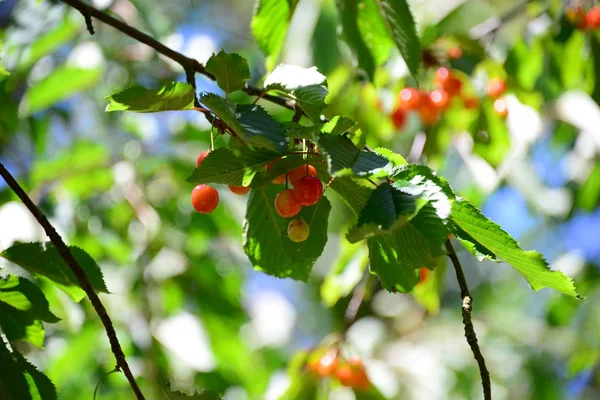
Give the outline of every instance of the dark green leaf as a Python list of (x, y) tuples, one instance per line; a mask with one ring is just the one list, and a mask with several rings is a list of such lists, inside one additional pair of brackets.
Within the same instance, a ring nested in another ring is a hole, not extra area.
[(371, 53), (364, 41), (358, 27), (356, 18), (358, 14), (358, 0), (337, 0), (336, 2), (340, 15), (342, 31), (342, 36), (351, 49), (356, 53), (359, 67), (363, 69), (371, 81), (374, 79), (375, 69), (375, 62)]
[(149, 89), (139, 86), (135, 86), (124, 90), (116, 94), (106, 97), (110, 102), (106, 109), (107, 112), (114, 111), (129, 111), (145, 113), (157, 112), (175, 110), (190, 110), (194, 108), (194, 98), (195, 94), (192, 86), (183, 82), (172, 82), (157, 90)]
[(420, 41), (416, 31), (416, 27), (412, 13), (406, 1), (407, 0), (375, 0), (378, 2), (381, 14), (384, 20), (389, 33), (392, 37), (396, 45), (403, 57), (413, 77), (417, 78), (421, 59), (420, 54)]
[[(452, 219), (454, 223), (470, 236), (471, 240), (487, 249), (487, 253), (491, 253), (507, 262), (522, 274), (535, 291), (545, 287), (549, 287), (571, 296), (579, 297), (572, 280), (561, 272), (550, 270), (546, 261), (539, 252), (522, 250), (516, 241), (498, 225), (487, 218), (474, 206), (465, 200), (455, 200), (452, 207)], [(461, 239), (469, 240), (470, 239), (466, 237)]]
[(297, 0), (257, 0), (253, 17), (250, 25), (253, 34), (261, 50), (267, 57), (267, 69), (269, 70), (273, 68), (284, 44), (289, 24), (296, 6)]
[(242, 129), (242, 137), (248, 143), (256, 146), (269, 148), (273, 150), (282, 151), (287, 147), (287, 139), (285, 135), (285, 130), (284, 126), (272, 117), (259, 105), (243, 104), (237, 106), (236, 116)]
[(87, 69), (67, 66), (60, 66), (53, 70), (49, 75), (33, 85), (27, 90), (20, 106), (20, 112), (24, 115), (30, 115), (36, 112), (49, 107), (60, 101), (67, 99), (75, 93), (94, 86), (102, 76), (100, 68)]
[(328, 93), (328, 88), (324, 85), (311, 85), (309, 86), (302, 86), (294, 89), (292, 93), (295, 97), (299, 106), (314, 123), (320, 123), (320, 117), (323, 111), (327, 106), (325, 99)]
[(250, 79), (250, 72), (247, 61), (236, 53), (227, 53), (222, 50), (216, 55), (212, 55), (206, 64), (206, 71), (214, 75), (220, 88), (229, 93), (242, 89), (245, 85), (245, 81)]
[(196, 184), (214, 183), (232, 185), (238, 186), (242, 185), (246, 171), (246, 167), (241, 159), (238, 159), (234, 153), (227, 148), (221, 148), (211, 151), (203, 161), (200, 167), (196, 168), (190, 177), (186, 179), (189, 182)]
[(288, 223), (292, 220), (280, 217), (275, 210), (274, 201), (276, 194), (283, 189), (273, 185), (253, 190), (248, 203), (246, 217), (244, 224), (244, 249), (254, 267), (268, 274), (283, 278), (290, 277), (294, 279), (306, 281), (315, 262), (322, 252), (327, 240), (327, 232), (328, 218), (331, 207), (326, 197), (322, 197), (316, 205), (309, 207), (304, 207), (297, 217), (305, 220), (311, 229), (308, 239), (301, 243), (292, 242), (288, 237), (287, 232)]
[(209, 109), (220, 119), (224, 122), (237, 134), (242, 135), (242, 129), (236, 117), (236, 105), (224, 98), (216, 94), (210, 93), (205, 93), (200, 96), (199, 101)]
[[(75, 301), (79, 301), (84, 295), (83, 291), (80, 289), (78, 281), (75, 275), (60, 256), (54, 245), (49, 242), (43, 243), (38, 242), (36, 243), (19, 243), (15, 244), (1, 253), (1, 256), (25, 269), (29, 272), (37, 276), (46, 277), (74, 298)], [(108, 293), (100, 268), (92, 258), (83, 250), (74, 246), (69, 246), (71, 253), (82, 268), (86, 274), (94, 290)]]
[(376, 153), (359, 150), (352, 141), (348, 137), (328, 134), (321, 134), (318, 143), (320, 149), (326, 153), (328, 158), (329, 171), (331, 175), (339, 177), (356, 175), (365, 177), (370, 176), (386, 176), (393, 165), (384, 157)]

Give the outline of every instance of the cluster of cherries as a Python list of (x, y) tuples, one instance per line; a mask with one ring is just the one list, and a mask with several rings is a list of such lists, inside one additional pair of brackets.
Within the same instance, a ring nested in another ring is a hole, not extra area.
[(576, 7), (567, 9), (565, 15), (567, 19), (575, 26), (580, 30), (584, 31), (587, 30), (594, 30), (600, 27), (600, 6), (595, 6), (586, 11), (581, 7)]
[[(287, 188), (276, 195), (275, 202), (275, 208), (277, 213), (284, 218), (290, 218), (295, 216), (301, 211), (302, 207), (308, 207), (316, 204), (322, 196), (323, 192), (323, 187), (322, 183), (318, 177), (316, 169), (308, 163), (295, 169), (272, 180), (274, 184), (283, 184), (287, 182), (293, 186), (292, 190)], [(290, 222), (288, 226), (288, 237), (295, 242), (303, 242), (309, 237), (309, 226), (307, 222), (301, 219), (295, 219)], [(267, 171), (281, 159), (276, 159), (265, 167)]]
[[(408, 112), (417, 111), (424, 126), (432, 126), (437, 122), (442, 114), (450, 105), (453, 100), (460, 98), (465, 109), (476, 109), (479, 105), (479, 101), (476, 97), (468, 96), (464, 96), (462, 92), (463, 80), (448, 68), (442, 67), (436, 70), (435, 77), (436, 89), (430, 92), (417, 90), (416, 88), (405, 88), (400, 91), (395, 108), (391, 115), (392, 122), (396, 129), (401, 129), (405, 124)], [(494, 99), (494, 109), (497, 114), (503, 118), (507, 117), (508, 112), (506, 104), (500, 97), (505, 91), (505, 82), (500, 78), (493, 78), (489, 80), (487, 87), (487, 95)]]
[[(202, 214), (208, 214), (213, 212), (219, 204), (219, 195), (217, 190), (209, 185), (202, 184), (194, 187), (191, 194), (191, 201), (193, 206), (196, 211)], [(228, 186), (233, 193), (240, 195), (245, 195), (250, 189), (249, 187), (239, 186)], [(209, 152), (208, 150), (203, 152), (198, 156), (197, 163), (198, 168), (202, 164), (203, 160), (208, 156)]]
[[(275, 201), (275, 209), (282, 218), (290, 218), (296, 216), (303, 207), (311, 206), (317, 203), (323, 194), (323, 186), (317, 175), (316, 169), (312, 165), (306, 164), (286, 174), (279, 176), (271, 181), (275, 184), (283, 184), (287, 182), (292, 185), (294, 189), (287, 189), (277, 194)], [(208, 185), (201, 184), (194, 187), (191, 194), (191, 201), (195, 210), (202, 214), (209, 214), (215, 210), (219, 202), (219, 195), (216, 189)], [(309, 237), (309, 226), (307, 222), (301, 219), (297, 219), (290, 222), (287, 230), (289, 239), (296, 242), (304, 242)], [(245, 195), (251, 188), (240, 186), (228, 186), (232, 192), (239, 195)], [(200, 166), (209, 153), (208, 150), (201, 153), (197, 160), (197, 166)], [(266, 172), (281, 159), (276, 159), (265, 167)]]
[(342, 385), (360, 390), (367, 390), (371, 387), (371, 383), (367, 375), (365, 367), (360, 358), (354, 358), (344, 359), (338, 356), (337, 351), (330, 351), (319, 357), (311, 357), (307, 364), (307, 369), (321, 377), (325, 377), (336, 378)]

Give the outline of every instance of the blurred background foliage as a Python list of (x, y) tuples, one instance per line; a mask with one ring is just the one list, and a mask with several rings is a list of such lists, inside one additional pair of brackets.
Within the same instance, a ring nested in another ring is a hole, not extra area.
[[(57, 1), (7, 0), (0, 4), (0, 31), (3, 65), (11, 74), (0, 76), (0, 157), (70, 245), (83, 247), (101, 266), (110, 293), (101, 295), (143, 391), (151, 399), (163, 398), (158, 382), (188, 393), (203, 387), (224, 394), (227, 400), (278, 399), (291, 383), (314, 385), (313, 398), (350, 399), (361, 396), (328, 380), (318, 381), (298, 367), (298, 356), (345, 328), (344, 315), (356, 286), (362, 288), (366, 261), (364, 245), (350, 245), (343, 239), (353, 214), (334, 196), (328, 243), (307, 284), (273, 278), (252, 270), (241, 246), (245, 198), (220, 189), (222, 203), (211, 216), (194, 213), (188, 198), (192, 186), (185, 182), (199, 153), (208, 148), (210, 125), (201, 114), (191, 111), (139, 114), (105, 113), (106, 96), (137, 83), (151, 88), (186, 77), (179, 66), (111, 28), (95, 23), (96, 34), (90, 37), (80, 14)], [(415, 113), (398, 130), (390, 118), (399, 90), (415, 83), (398, 54), (379, 61), (372, 82), (356, 67), (350, 50), (338, 37), (339, 18), (334, 0), (303, 0), (299, 1), (278, 63), (315, 66), (327, 76), (330, 90), (328, 115), (342, 114), (357, 120), (367, 145), (388, 147), (414, 162), (428, 164), (521, 242), (522, 247), (540, 250), (554, 268), (574, 277), (583, 302), (546, 289), (535, 293), (509, 266), (477, 260), (462, 250), (460, 254), (475, 301), (474, 323), (491, 375), (495, 399), (600, 399), (600, 177), (600, 38), (597, 32), (577, 30), (565, 17), (562, 1), (416, 0), (411, 2), (425, 50), (437, 62), (450, 65), (465, 81), (465, 92), (478, 99), (476, 108), (454, 103), (434, 126), (425, 128)], [(369, 287), (357, 320), (346, 333), (348, 351), (363, 358), (372, 381), (386, 399), (468, 399), (481, 397), (479, 374), (463, 335), (459, 292), (452, 270), (441, 266), (412, 296), (388, 293), (375, 283)], [(269, 71), (249, 29), (254, 4), (248, 0), (190, 1), (93, 0), (94, 4), (202, 63), (222, 48), (248, 58), (254, 84)], [(87, 300), (77, 304), (54, 287), (40, 283), (59, 322), (46, 324), (43, 349), (19, 342), (16, 346), (56, 384), (59, 399), (90, 399), (97, 382), (115, 366), (102, 325)], [(15, 242), (44, 240), (43, 231), (2, 181), (0, 185), (0, 250)], [(484, 94), (490, 76), (506, 80), (508, 116), (500, 119)], [(124, 377), (114, 373), (102, 381), (97, 399), (130, 399), (130, 389)], [(422, 70), (420, 87), (432, 90), (435, 67)], [(198, 90), (220, 92), (215, 83), (197, 76)], [(272, 114), (289, 120), (292, 112), (264, 103)], [(19, 271), (2, 259), (0, 275)], [(447, 57), (449, 47), (462, 49), (460, 57)]]

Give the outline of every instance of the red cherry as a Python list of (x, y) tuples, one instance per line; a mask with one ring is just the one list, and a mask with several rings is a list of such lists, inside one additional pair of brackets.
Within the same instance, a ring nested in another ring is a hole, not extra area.
[(287, 231), (289, 239), (297, 243), (304, 242), (308, 238), (309, 234), (309, 226), (307, 222), (303, 220), (293, 220), (289, 223)]
[(394, 111), (391, 115), (391, 117), (392, 123), (397, 130), (399, 130), (403, 128), (406, 121), (407, 116), (406, 111), (398, 107)]
[(447, 92), (449, 96), (453, 96), (459, 93), (462, 89), (462, 81), (452, 73), (448, 68), (442, 67), (437, 70), (435, 76), (435, 82), (439, 85)]
[(413, 88), (403, 88), (400, 92), (398, 96), (398, 103), (397, 107), (403, 110), (407, 111), (411, 110), (415, 110), (420, 107), (421, 101), (421, 95), (417, 89)]
[(473, 110), (479, 107), (479, 100), (475, 97), (465, 97), (463, 101), (464, 108), (469, 110)]
[(591, 29), (597, 29), (600, 25), (600, 7), (596, 6), (597, 7), (593, 7), (586, 13), (584, 21), (586, 26)]
[(506, 118), (508, 114), (508, 110), (505, 101), (501, 99), (497, 99), (494, 103), (494, 110), (496, 114), (502, 118)]
[(582, 7), (577, 7), (573, 8), (568, 8), (565, 13), (566, 19), (576, 26), (580, 26), (582, 22), (584, 22), (586, 14), (585, 9), (584, 11)]
[[(286, 177), (286, 175), (284, 174), (282, 175), (281, 175), (272, 180), (271, 182), (275, 184), (281, 184), (285, 183)], [(278, 158), (265, 166), (265, 171), (267, 171), (275, 164), (281, 160), (281, 158)]]
[(232, 192), (239, 195), (244, 195), (248, 193), (250, 189), (250, 187), (238, 186), (231, 186), (230, 184), (229, 188), (231, 191)]
[(505, 83), (503, 79), (499, 78), (493, 78), (488, 81), (487, 88), (487, 93), (489, 96), (493, 98), (497, 98), (501, 96), (505, 90)]
[(420, 268), (419, 271), (420, 279), (418, 285), (420, 285), (424, 283), (427, 279), (430, 271), (426, 268)]
[(317, 172), (315, 168), (311, 165), (303, 165), (288, 173), (288, 177), (290, 184), (295, 185), (298, 180), (305, 176), (317, 176)]
[(447, 82), (451, 75), (451, 73), (449, 69), (444, 67), (441, 67), (436, 70), (435, 77), (435, 81), (438, 85), (443, 86)]
[(311, 206), (317, 203), (322, 195), (323, 187), (321, 181), (317, 177), (313, 176), (305, 176), (297, 181), (294, 186), (293, 193), (295, 197), (298, 201), (300, 205), (305, 206)]
[(209, 150), (208, 150), (201, 152), (197, 159), (197, 167), (201, 167), (200, 166), (204, 159), (208, 156), (209, 152)]
[(450, 97), (446, 91), (442, 90), (433, 90), (429, 95), (429, 100), (432, 105), (441, 110), (442, 110), (446, 109), (449, 104)]
[(219, 196), (217, 190), (207, 185), (201, 184), (203, 185), (197, 185), (192, 191), (191, 198), (192, 204), (195, 210), (200, 213), (205, 214), (211, 213), (217, 206), (219, 202)]
[(281, 217), (285, 218), (289, 218), (294, 216), (298, 214), (302, 208), (300, 204), (294, 195), (294, 191), (291, 189), (287, 189), (277, 194), (275, 201), (275, 208), (277, 212)]

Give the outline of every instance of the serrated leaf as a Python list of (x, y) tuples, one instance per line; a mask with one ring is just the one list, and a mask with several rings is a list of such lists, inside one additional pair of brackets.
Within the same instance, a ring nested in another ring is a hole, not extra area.
[(380, 66), (389, 59), (391, 52), (395, 45), (388, 31), (388, 28), (383, 18), (379, 8), (379, 4), (378, 0), (359, 0), (357, 18), (357, 25), (363, 40), (373, 57), (376, 66)]
[(303, 207), (297, 218), (303, 219), (308, 223), (310, 230), (309, 238), (301, 243), (292, 242), (288, 237), (287, 232), (288, 223), (292, 220), (280, 217), (275, 210), (274, 201), (276, 194), (283, 189), (272, 185), (264, 188), (256, 189), (251, 192), (244, 224), (244, 250), (255, 268), (271, 275), (282, 278), (288, 277), (298, 280), (306, 281), (315, 262), (322, 252), (327, 240), (327, 234), (328, 218), (331, 206), (326, 197), (322, 197), (315, 206)]
[(242, 57), (235, 53), (227, 53), (222, 49), (217, 55), (213, 54), (206, 63), (206, 71), (213, 74), (216, 78), (219, 87), (228, 93), (243, 89), (246, 81), (250, 79), (250, 72), (247, 61)]
[(325, 85), (311, 85), (309, 86), (304, 86), (294, 89), (292, 93), (301, 109), (315, 124), (320, 122), (320, 117), (324, 109), (329, 106), (325, 103), (325, 99), (329, 91)]
[(246, 168), (242, 160), (238, 159), (234, 153), (227, 148), (221, 148), (211, 151), (202, 162), (201, 166), (196, 168), (190, 177), (187, 178), (186, 181), (196, 184), (214, 183), (238, 186), (242, 185), (243, 180)]
[[(387, 148), (379, 147), (373, 150), (375, 151), (375, 152), (383, 156), (389, 160), (394, 166), (395, 167), (408, 164), (407, 162), (402, 155), (395, 153)], [(407, 179), (405, 178), (400, 178), (403, 179)]]
[(393, 165), (384, 157), (376, 153), (359, 150), (349, 137), (327, 134), (321, 134), (318, 143), (320, 149), (326, 153), (328, 157), (328, 161), (329, 173), (333, 176), (339, 177), (344, 176), (358, 176), (363, 177), (376, 176), (385, 176), (391, 169)]
[[(452, 221), (465, 232), (478, 244), (484, 247), (491, 253), (504, 260), (522, 274), (535, 291), (545, 287), (552, 288), (570, 296), (579, 297), (572, 279), (566, 276), (561, 271), (553, 271), (548, 268), (548, 264), (541, 254), (535, 251), (523, 251), (514, 239), (498, 225), (487, 218), (474, 206), (466, 200), (457, 198), (452, 207)], [(469, 238), (461, 238), (467, 240)]]
[(107, 112), (116, 111), (128, 111), (144, 113), (148, 113), (175, 110), (192, 110), (194, 107), (194, 98), (195, 94), (194, 89), (191, 85), (183, 82), (172, 82), (158, 89), (150, 89), (140, 86), (134, 86), (112, 95), (106, 97), (110, 102), (106, 109)]
[(4, 343), (0, 343), (0, 399), (5, 400), (56, 400), (57, 396), (56, 389), (48, 377), (38, 370), (35, 366), (30, 363), (17, 351), (11, 351), (6, 347)]
[(44, 321), (54, 323), (60, 320), (50, 311), (48, 302), (43, 293), (36, 284), (24, 278), (10, 275), (4, 279), (0, 278), (0, 302), (12, 307), (20, 312), (26, 313), (32, 320), (38, 319)]
[(341, 135), (357, 126), (357, 123), (351, 119), (347, 117), (339, 116), (334, 116), (330, 121), (323, 125), (321, 131), (325, 133), (329, 133), (332, 135)]
[[(0, 253), (1, 256), (25, 269), (29, 272), (37, 276), (45, 277), (62, 288), (72, 288), (79, 289), (79, 284), (75, 275), (60, 256), (56, 248), (52, 243), (48, 242), (42, 243), (37, 242), (33, 243), (17, 243)], [(74, 246), (68, 246), (73, 256), (85, 272), (92, 287), (95, 291), (108, 293), (100, 268), (92, 258), (83, 250)], [(73, 300), (78, 301), (83, 297), (80, 290), (74, 291), (66, 290), (66, 294), (78, 296)]]
[(237, 134), (242, 134), (242, 129), (235, 115), (236, 111), (236, 105), (228, 100), (214, 93), (203, 93), (200, 97), (199, 101), (209, 109), (224, 122)]
[[(454, 192), (449, 183), (444, 178), (439, 176), (435, 171), (425, 165), (409, 164), (401, 165), (394, 168), (390, 174), (390, 178), (394, 180), (399, 180), (414, 181), (415, 179), (418, 181), (429, 181), (441, 188), (443, 193), (450, 199), (454, 199), (456, 197)], [(384, 156), (386, 152), (380, 148), (376, 149), (377, 153), (381, 151)], [(391, 160), (394, 157), (390, 157)]]
[(243, 139), (250, 144), (261, 147), (264, 147), (279, 151), (284, 151), (287, 146), (288, 140), (285, 135), (285, 130), (284, 126), (272, 117), (259, 105), (245, 104), (239, 104), (236, 110), (236, 116), (243, 131)]
[(345, 41), (356, 54), (359, 67), (363, 69), (371, 81), (373, 81), (375, 72), (375, 62), (369, 49), (365, 43), (359, 30), (356, 18), (358, 14), (358, 0), (337, 0), (336, 4), (340, 14), (340, 19), (342, 30), (342, 35)]
[(391, 233), (373, 237), (367, 240), (371, 264), (371, 271), (378, 275), (383, 287), (390, 291), (395, 290), (402, 292), (409, 292), (419, 280), (418, 268), (424, 268), (433, 269), (442, 257), (446, 254), (443, 246), (448, 234), (447, 229), (442, 220), (438, 216), (434, 207), (429, 203), (422, 207), (418, 214), (411, 219), (410, 223)]
[(420, 54), (420, 40), (417, 34), (415, 21), (406, 0), (376, 0), (379, 6), (380, 11), (389, 33), (404, 59), (413, 77), (417, 78), (421, 59)]
[(316, 66), (306, 68), (294, 65), (280, 64), (265, 78), (264, 84), (266, 89), (271, 90), (275, 90), (290, 91), (300, 87), (320, 85), (327, 86), (326, 77), (318, 71)]
[(250, 27), (260, 49), (267, 57), (267, 70), (272, 69), (280, 53), (286, 38), (288, 27), (296, 6), (297, 0), (257, 0)]

